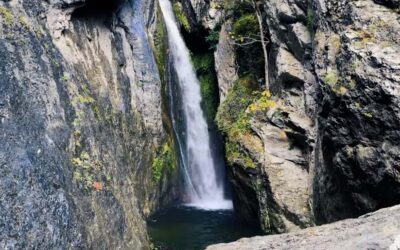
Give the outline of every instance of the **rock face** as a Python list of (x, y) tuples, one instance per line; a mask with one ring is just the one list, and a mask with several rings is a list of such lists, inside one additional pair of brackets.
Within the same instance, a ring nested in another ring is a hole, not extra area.
[(231, 28), (229, 24), (224, 23), (221, 28), (219, 35), (219, 39), (216, 51), (214, 56), (215, 58), (215, 68), (217, 73), (219, 90), (220, 102), (222, 103), (226, 97), (229, 90), (233, 87), (233, 83), (238, 79), (238, 75), (236, 67), (236, 60), (235, 49), (233, 44), (229, 36), (229, 32)]
[(316, 222), (323, 223), (355, 216), (381, 208), (400, 203), (400, 170), (399, 166), (400, 116), (400, 49), (398, 42), (400, 38), (399, 12), (371, 1), (353, 1), (343, 5), (327, 1), (316, 5), (317, 13), (314, 53), (315, 71), (319, 79), (321, 95), (319, 99), (318, 132), (315, 167), (315, 175), (313, 179), (313, 199)]
[(385, 249), (394, 250), (400, 248), (400, 206), (380, 210), (374, 213), (368, 214), (356, 219), (350, 219), (335, 223), (317, 227), (302, 230), (295, 233), (271, 236), (249, 238), (240, 240), (234, 243), (213, 245), (208, 247), (207, 250), (246, 250), (269, 249), (277, 249), (281, 250), (288, 249), (300, 249), (304, 250), (321, 249), (331, 250), (338, 249)]
[[(266, 232), (283, 232), (357, 216), (400, 203), (399, 190), (400, 179), (399, 156), (399, 85), (399, 42), (400, 37), (398, 1), (339, 1), (272, 0), (264, 2), (263, 14), (269, 37), (268, 54), (271, 98), (269, 111), (250, 116), (250, 130), (233, 131), (234, 136), (227, 134), (227, 154), (235, 204), (239, 215), (245, 220), (258, 223)], [(235, 95), (235, 80), (244, 78), (238, 65), (241, 60), (256, 60), (239, 53), (237, 47), (228, 32), (232, 30), (232, 14), (228, 13), (221, 26), (219, 41), (215, 55), (216, 69), (222, 103), (219, 112), (219, 117), (224, 117), (235, 107), (235, 103), (246, 102), (251, 96), (241, 98), (228, 98)], [(244, 113), (249, 115), (249, 107)], [(239, 150), (232, 153), (232, 148)]]
[(209, 1), (197, 0), (181, 0), (186, 8), (186, 13), (189, 18), (192, 22), (192, 25), (197, 26), (201, 26), (207, 29), (214, 29), (223, 17), (223, 9), (222, 7), (225, 1), (221, 0), (213, 0)]
[[(239, 156), (230, 167), (230, 179), (233, 185), (233, 195), (238, 214), (246, 221), (259, 224), (265, 232), (283, 232), (295, 230), (313, 225), (312, 211), (309, 204), (310, 191), (309, 172), (314, 147), (315, 129), (313, 118), (316, 111), (315, 100), (316, 81), (310, 67), (311, 63), (311, 36), (309, 30), (304, 24), (306, 20), (307, 5), (306, 1), (266, 1), (265, 11), (265, 20), (268, 26), (270, 38), (269, 52), (270, 78), (271, 91), (274, 95), (270, 110), (253, 116), (250, 122), (251, 130), (234, 143), (239, 145), (242, 156), (246, 154), (256, 167), (249, 167), (248, 160), (241, 160)], [(225, 97), (232, 89), (233, 83), (237, 76), (232, 81), (226, 80), (228, 72), (238, 72), (236, 58), (244, 55), (238, 55), (235, 47), (229, 47), (225, 44), (235, 44), (224, 29), (231, 26), (232, 20), (228, 19), (222, 26), (219, 43), (215, 55), (216, 67), (219, 79), (220, 89), (220, 96)], [(220, 109), (220, 116), (224, 116), (223, 112), (229, 112), (229, 109)], [(218, 62), (226, 62), (221, 70)]]
[(164, 179), (155, 182), (152, 166), (152, 160), (166, 142), (166, 134), (162, 126), (160, 79), (147, 36), (147, 30), (152, 28), (156, 19), (154, 1), (134, 1), (133, 5), (127, 1), (94, 1), (72, 0), (66, 1), (13, 0), (0, 2), (0, 209), (0, 249), (57, 249), (70, 248), (89, 249), (149, 249), (149, 244), (143, 217), (158, 207), (160, 196), (169, 197), (173, 189)]

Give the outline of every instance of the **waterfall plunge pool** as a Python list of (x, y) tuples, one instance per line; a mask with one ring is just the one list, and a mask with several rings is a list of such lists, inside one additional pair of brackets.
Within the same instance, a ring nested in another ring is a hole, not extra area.
[(236, 218), (233, 210), (204, 210), (189, 206), (182, 205), (178, 205), (161, 210), (149, 218), (147, 222), (148, 231), (155, 249), (160, 250), (202, 250), (211, 244), (224, 243), (234, 241), (244, 237), (250, 237), (258, 235), (262, 235), (261, 231), (256, 228), (241, 224)]

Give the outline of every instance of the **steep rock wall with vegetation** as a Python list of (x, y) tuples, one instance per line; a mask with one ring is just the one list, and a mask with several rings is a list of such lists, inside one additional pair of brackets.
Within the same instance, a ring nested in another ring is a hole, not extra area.
[[(259, 224), (265, 232), (282, 232), (356, 216), (399, 203), (398, 196), (399, 175), (397, 151), (398, 95), (398, 44), (394, 41), (399, 38), (398, 1), (305, 1), (216, 1), (202, 4), (198, 1), (185, 1), (192, 8), (185, 12), (188, 20), (194, 20), (208, 32), (207, 40), (215, 51), (214, 57), (221, 101), (216, 120), (219, 127), (225, 136), (225, 149), (235, 205), (238, 213), (244, 220)], [(263, 57), (258, 15), (262, 17), (262, 28), (266, 37), (268, 58)], [(263, 70), (266, 61), (268, 68), (268, 77)]]
[(151, 48), (153, 42), (148, 40), (156, 29), (157, 15), (155, 1), (62, 1), (11, 0), (0, 2), (0, 186), (0, 249), (102, 248), (149, 249), (144, 217), (162, 205), (177, 197), (176, 188), (169, 180), (176, 177), (175, 149), (163, 116), (161, 82)]

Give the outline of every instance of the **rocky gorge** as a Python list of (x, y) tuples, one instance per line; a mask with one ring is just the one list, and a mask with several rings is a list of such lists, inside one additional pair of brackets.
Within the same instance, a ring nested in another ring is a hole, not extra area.
[[(227, 173), (236, 214), (242, 221), (259, 227), (265, 234), (291, 233), (246, 239), (230, 245), (214, 245), (209, 249), (334, 249), (341, 240), (345, 249), (399, 249), (399, 208), (386, 208), (400, 204), (400, 3), (396, 0), (357, 0), (353, 1), (307, 0), (230, 1), (226, 0), (173, 0), (173, 8), (199, 78), (203, 100), (202, 105), (211, 133), (217, 138), (223, 138)], [(152, 249), (144, 219), (158, 210), (181, 199), (181, 164), (170, 110), (168, 93), (172, 78), (168, 35), (158, 2), (154, 0), (0, 0), (0, 249)]]

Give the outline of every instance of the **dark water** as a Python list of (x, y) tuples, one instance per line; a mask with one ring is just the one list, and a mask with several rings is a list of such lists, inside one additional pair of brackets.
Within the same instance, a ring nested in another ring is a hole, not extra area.
[(152, 216), (148, 221), (148, 230), (153, 243), (156, 249), (161, 250), (196, 250), (205, 249), (206, 246), (217, 243), (230, 242), (245, 237), (249, 237), (262, 234), (259, 230), (239, 223), (235, 217), (234, 212), (230, 210), (212, 211), (199, 210), (195, 208), (183, 206), (176, 206), (164, 210)]

